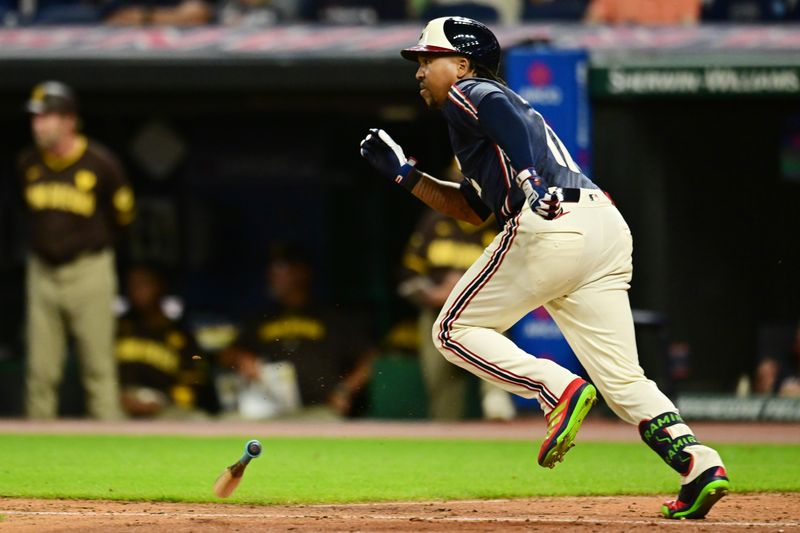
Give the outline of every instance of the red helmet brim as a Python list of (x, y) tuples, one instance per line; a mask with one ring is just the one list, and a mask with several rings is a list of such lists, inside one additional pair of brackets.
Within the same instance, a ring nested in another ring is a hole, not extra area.
[(423, 53), (444, 54), (459, 54), (458, 50), (438, 46), (428, 45), (416, 45), (402, 50), (401, 51), (401, 56), (406, 59), (412, 61), (417, 61), (418, 56)]

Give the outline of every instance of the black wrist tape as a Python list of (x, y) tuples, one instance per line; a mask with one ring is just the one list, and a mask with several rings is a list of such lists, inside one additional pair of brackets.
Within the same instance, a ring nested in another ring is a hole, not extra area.
[(413, 189), (423, 176), (423, 173), (415, 168), (412, 168), (406, 176), (401, 182), (401, 185), (409, 191), (412, 191)]

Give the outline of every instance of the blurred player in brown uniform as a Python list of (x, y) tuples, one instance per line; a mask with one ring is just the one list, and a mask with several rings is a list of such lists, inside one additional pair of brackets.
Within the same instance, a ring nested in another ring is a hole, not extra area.
[[(441, 309), (455, 284), (497, 234), (498, 228), (493, 218), (477, 226), (445, 216), (432, 209), (424, 215), (417, 225), (408, 242), (402, 261), (401, 282), (397, 291), (420, 307), (418, 322), (420, 363), (428, 397), (429, 417), (439, 420), (456, 420), (464, 417), (469, 373), (445, 360), (430, 339), (430, 332)], [(514, 409), (509, 395), (504, 391), (486, 382), (481, 384), (482, 405), (484, 417), (494, 419), (507, 419), (513, 417)], [(464, 179), (454, 163), (447, 171), (446, 179), (459, 183)]]
[(191, 331), (180, 321), (167, 316), (162, 305), (166, 290), (166, 283), (160, 272), (152, 266), (138, 265), (128, 270), (126, 278), (126, 293), (130, 308), (119, 320), (117, 329), (116, 352), (121, 390), (121, 401), (124, 412), (131, 417), (157, 417), (185, 418), (203, 416), (202, 411), (215, 411), (217, 406), (210, 378), (209, 358), (201, 355)]
[[(272, 247), (266, 273), (269, 294), (273, 305), (243, 327), (238, 338), (222, 355), (223, 366), (234, 366), (241, 378), (235, 400), (240, 415), (246, 418), (290, 417), (312, 419), (334, 419), (357, 415), (359, 394), (368, 383), (374, 350), (368, 338), (368, 328), (360, 318), (339, 308), (330, 307), (316, 301), (312, 289), (313, 267), (304, 250), (290, 244), (277, 244)], [(220, 402), (226, 406), (226, 393), (220, 392)], [(293, 387), (299, 396), (298, 401), (291, 400)]]
[(26, 412), (30, 418), (54, 418), (57, 414), (57, 391), (62, 378), (68, 334), (75, 338), (89, 415), (101, 419), (114, 419), (120, 416), (117, 374), (113, 355), (114, 323), (112, 304), (117, 288), (113, 244), (119, 232), (133, 220), (134, 198), (119, 162), (106, 148), (80, 134), (78, 128), (77, 101), (71, 89), (61, 82), (48, 81), (35, 86), (26, 107), (30, 115), (35, 146), (24, 151), (18, 160), (22, 192), (27, 210), (30, 233), (30, 252), (27, 268), (27, 339)]

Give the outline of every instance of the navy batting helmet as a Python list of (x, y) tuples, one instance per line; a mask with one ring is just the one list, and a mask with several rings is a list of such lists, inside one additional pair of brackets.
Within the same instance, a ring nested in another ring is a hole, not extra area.
[(469, 18), (452, 16), (439, 18), (431, 20), (424, 29), (416, 45), (402, 50), (401, 55), (406, 59), (416, 62), (419, 53), (456, 54), (463, 55), (496, 74), (499, 67), (501, 48), (497, 39), (490, 29), (482, 23)]

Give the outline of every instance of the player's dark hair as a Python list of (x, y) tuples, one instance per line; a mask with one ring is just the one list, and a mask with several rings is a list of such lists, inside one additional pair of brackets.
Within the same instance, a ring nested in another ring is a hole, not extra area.
[(469, 59), (471, 68), (473, 69), (477, 77), (488, 79), (496, 82), (506, 86), (508, 85), (506, 81), (497, 74), (493, 72), (488, 68), (470, 59)]

